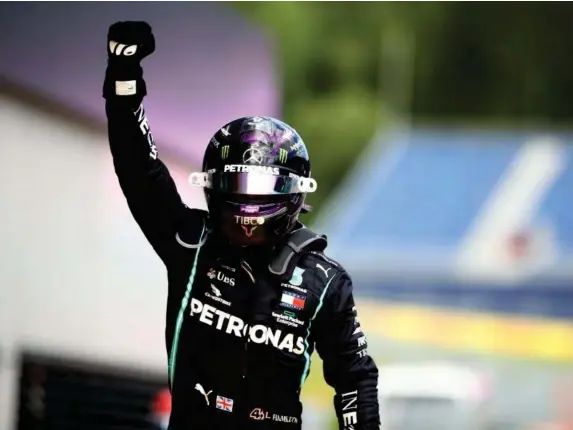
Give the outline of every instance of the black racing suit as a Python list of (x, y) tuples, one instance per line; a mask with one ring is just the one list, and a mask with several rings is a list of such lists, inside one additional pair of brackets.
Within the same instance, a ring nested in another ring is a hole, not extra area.
[(137, 111), (110, 99), (106, 105), (110, 145), (116, 173), (132, 214), (148, 240), (168, 270), (168, 299), (166, 317), (166, 342), (172, 398), (171, 430), (236, 429), (300, 429), (302, 406), (299, 400), (301, 387), (309, 373), (310, 357), (315, 348), (323, 360), (325, 381), (336, 390), (334, 405), (341, 429), (379, 429), (379, 413), (377, 395), (378, 369), (366, 350), (366, 339), (357, 320), (350, 278), (343, 268), (319, 252), (308, 252), (301, 255), (291, 279), (280, 281), (268, 271), (268, 257), (257, 255), (246, 257), (229, 252), (209, 233), (207, 212), (189, 208), (183, 204), (167, 168), (159, 159), (142, 105)]

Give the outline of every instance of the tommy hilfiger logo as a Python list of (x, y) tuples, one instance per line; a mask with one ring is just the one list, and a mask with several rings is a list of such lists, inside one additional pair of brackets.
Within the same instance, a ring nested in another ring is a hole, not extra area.
[(304, 307), (306, 299), (306, 296), (299, 294), (293, 293), (289, 291), (283, 291), (281, 298), (281, 306), (285, 307), (298, 310), (302, 310)]

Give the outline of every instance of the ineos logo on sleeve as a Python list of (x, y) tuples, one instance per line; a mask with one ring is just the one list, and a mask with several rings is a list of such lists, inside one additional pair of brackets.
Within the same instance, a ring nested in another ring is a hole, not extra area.
[(140, 105), (138, 109), (134, 113), (137, 119), (138, 124), (140, 129), (142, 133), (145, 137), (149, 146), (149, 154), (150, 158), (154, 159), (158, 159), (158, 153), (149, 125), (145, 112), (143, 105)]
[(353, 430), (358, 422), (358, 416), (357, 412), (358, 406), (358, 391), (357, 390), (341, 394), (342, 417), (343, 425), (344, 430)]
[(243, 162), (246, 163), (252, 163), (261, 164), (263, 160), (263, 155), (261, 151), (259, 149), (255, 148), (250, 148), (244, 152), (243, 157)]
[(119, 43), (114, 41), (109, 41), (109, 51), (113, 54), (119, 56), (130, 56), (134, 55), (137, 51), (137, 45), (127, 45)]

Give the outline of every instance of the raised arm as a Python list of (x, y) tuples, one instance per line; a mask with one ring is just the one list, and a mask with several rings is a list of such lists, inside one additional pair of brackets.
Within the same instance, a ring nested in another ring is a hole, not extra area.
[(159, 158), (142, 102), (147, 92), (140, 61), (155, 50), (155, 42), (150, 26), (143, 22), (118, 22), (110, 27), (108, 35), (108, 62), (102, 95), (106, 100), (106, 111), (108, 123), (108, 136), (116, 174), (132, 214), (155, 251), (165, 261), (171, 247), (175, 246), (178, 227), (185, 216), (186, 209), (179, 195), (174, 182), (167, 168)]

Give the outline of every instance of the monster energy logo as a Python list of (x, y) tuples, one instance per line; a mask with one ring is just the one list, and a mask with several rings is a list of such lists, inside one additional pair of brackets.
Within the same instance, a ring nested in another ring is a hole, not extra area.
[(288, 152), (286, 149), (282, 149), (282, 147), (279, 151), (279, 162), (284, 164), (287, 160)]
[(229, 145), (226, 145), (221, 148), (221, 155), (222, 159), (224, 159), (228, 158), (229, 154)]

